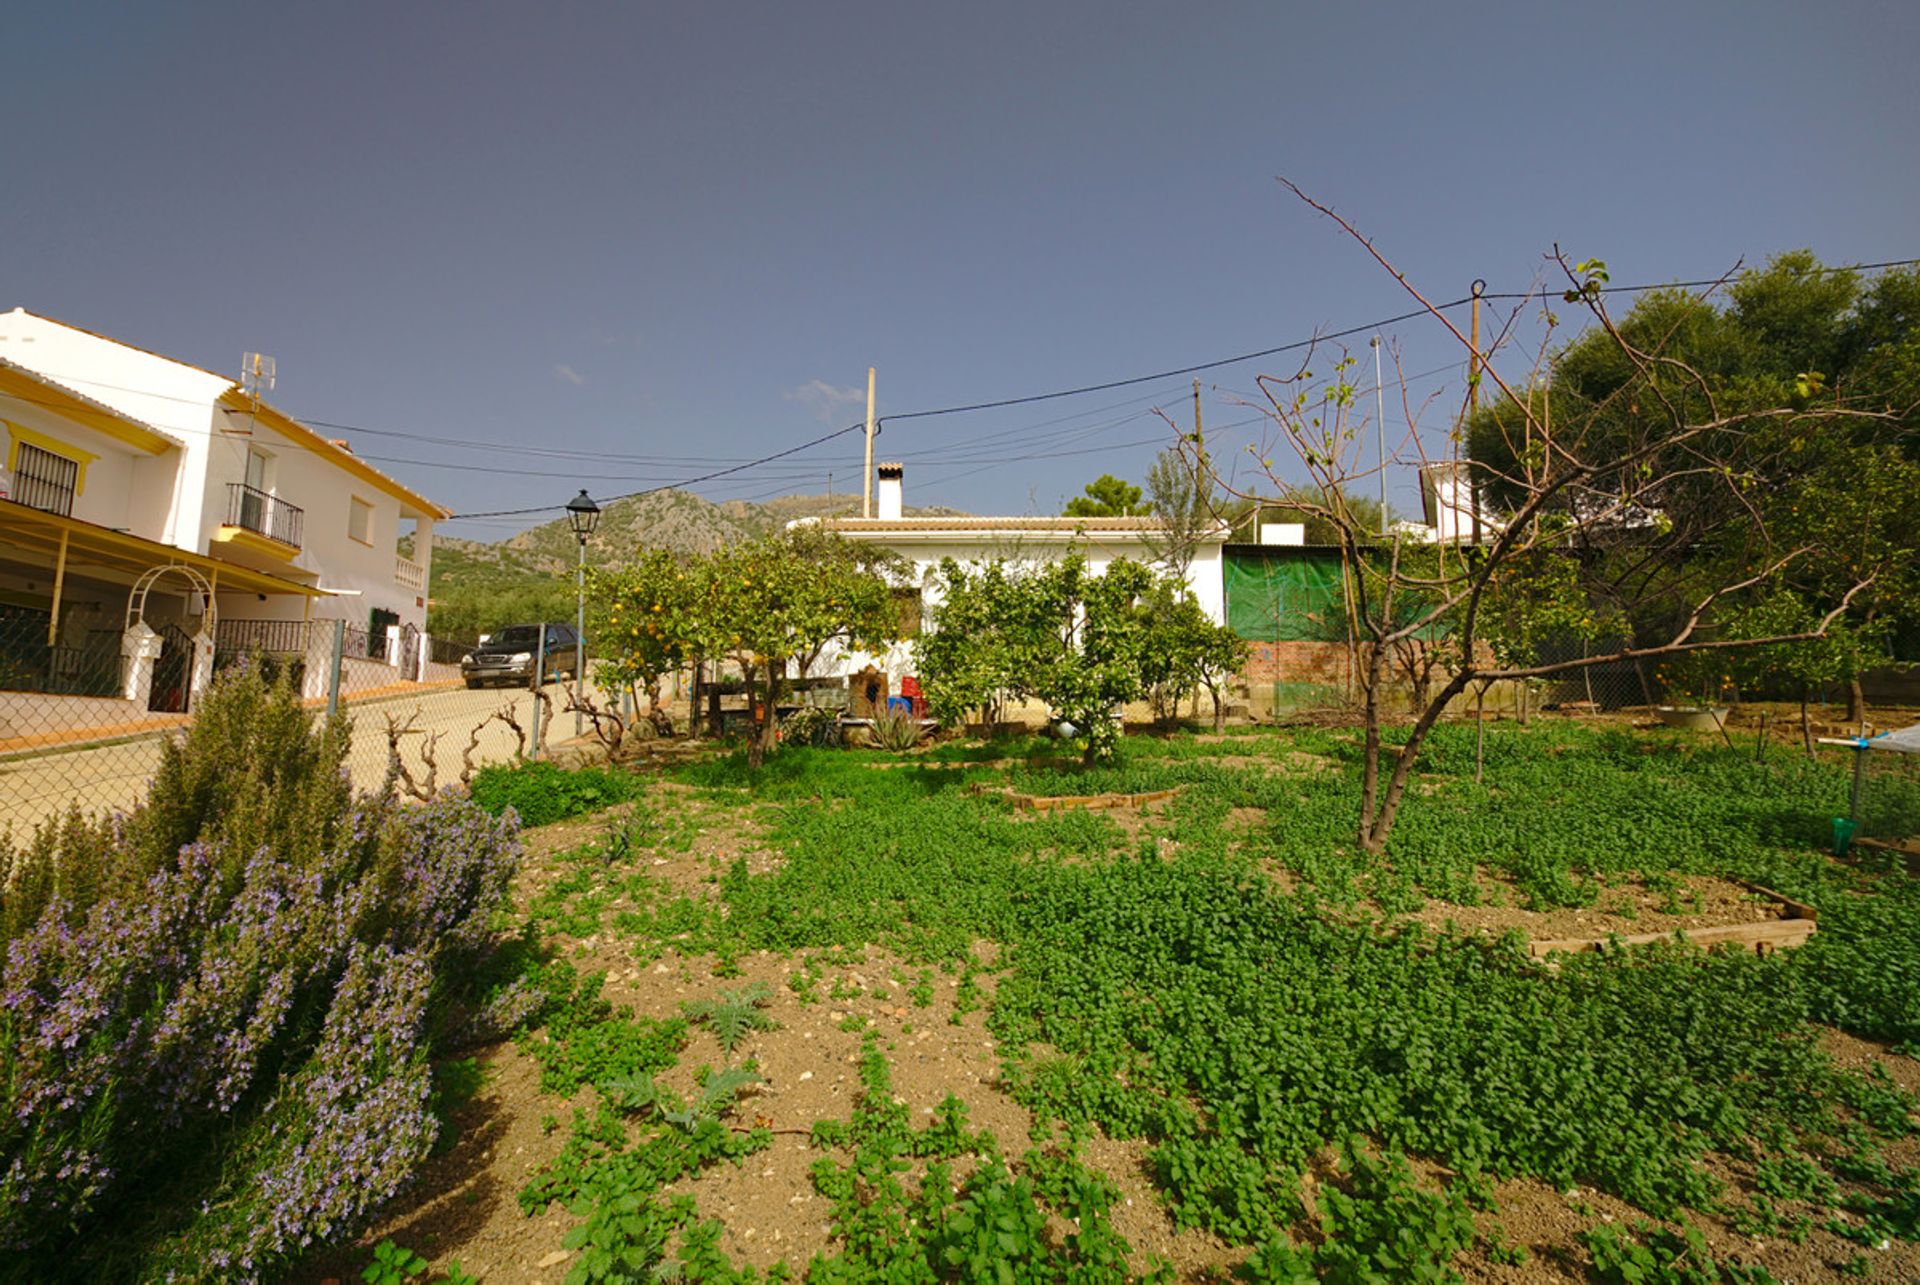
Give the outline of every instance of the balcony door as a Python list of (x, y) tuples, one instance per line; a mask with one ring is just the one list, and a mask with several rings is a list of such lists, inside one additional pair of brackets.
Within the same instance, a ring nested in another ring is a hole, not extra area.
[(245, 478), (246, 489), (241, 497), (240, 524), (245, 529), (265, 534), (270, 530), (267, 524), (269, 455), (255, 448), (248, 448)]

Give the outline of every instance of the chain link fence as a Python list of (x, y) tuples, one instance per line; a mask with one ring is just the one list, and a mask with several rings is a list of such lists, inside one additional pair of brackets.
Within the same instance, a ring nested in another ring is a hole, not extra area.
[(291, 678), (316, 717), (337, 710), (352, 721), (349, 767), (357, 789), (377, 789), (397, 761), (402, 792), (419, 797), (468, 778), (478, 768), (528, 754), (535, 740), (548, 747), (574, 736), (567, 690), (548, 682), (536, 696), (529, 686), (473, 691), (462, 682), (459, 662), (473, 644), (437, 638), (400, 626), (374, 631), (342, 621), (220, 620), (211, 638), (171, 625), (141, 632), (104, 631), (54, 642), (46, 613), (0, 605), (0, 828), (20, 837), (75, 808), (89, 814), (129, 809), (144, 796), (167, 740), (182, 738), (191, 727), (200, 698), (218, 673), (235, 664), (255, 663)]

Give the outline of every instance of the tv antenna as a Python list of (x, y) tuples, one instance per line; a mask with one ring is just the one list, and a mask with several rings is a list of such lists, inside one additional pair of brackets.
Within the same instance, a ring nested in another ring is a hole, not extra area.
[(243, 353), (243, 367), (241, 381), (242, 388), (254, 401), (258, 401), (263, 390), (270, 391), (275, 387), (277, 365), (275, 359), (271, 356), (256, 352)]
[(276, 360), (271, 356), (256, 352), (244, 352), (243, 356), (240, 388), (250, 401), (248, 425), (246, 429), (229, 429), (225, 431), (238, 435), (249, 436), (253, 435), (258, 407), (263, 389), (270, 391), (275, 385), (277, 370)]

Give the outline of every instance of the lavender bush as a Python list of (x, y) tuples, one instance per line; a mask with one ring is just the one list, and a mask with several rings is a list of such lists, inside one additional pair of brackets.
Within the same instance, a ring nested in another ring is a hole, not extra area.
[(515, 826), (452, 796), (404, 809), (389, 794), (354, 798), (341, 768), (346, 744), (339, 722), (316, 728), (291, 691), (241, 669), (207, 696), (192, 736), (170, 756), (145, 805), (124, 818), (70, 819), (1, 854), (0, 923), (10, 932), (0, 976), (0, 1079), (11, 1091), (0, 1129), (0, 1250), (33, 1279), (253, 1279), (315, 1241), (347, 1233), (398, 1189), (435, 1138), (428, 1105), (435, 1037), (492, 1009), (531, 1010), (525, 987), (480, 993), (519, 849)]

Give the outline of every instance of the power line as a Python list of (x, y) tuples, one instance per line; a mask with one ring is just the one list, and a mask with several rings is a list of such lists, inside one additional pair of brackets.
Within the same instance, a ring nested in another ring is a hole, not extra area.
[[(1263, 358), (1308, 349), (1319, 344), (1377, 330), (1403, 322), (1468, 305), (1476, 296), (1471, 294), (1461, 298), (1259, 350), (1149, 374), (1033, 394), (880, 416), (877, 423), (940, 417), (1038, 403), (1167, 380)], [(626, 463), (694, 462), (702, 457), (645, 457), (583, 452), (571, 453), (541, 448), (516, 447), (320, 420), (307, 420), (306, 425), (340, 431), (417, 440), (433, 444), (499, 450), (513, 449), (522, 454), (539, 454)], [(668, 489), (691, 486), (755, 468), (791, 456), (864, 428), (864, 421), (817, 437), (791, 448), (695, 476), (616, 496), (608, 501), (632, 498)], [(418, 466), (522, 476), (574, 476), (578, 475), (401, 459), (393, 457), (360, 456), (364, 459)], [(1636, 293), (1659, 289), (1691, 289), (1725, 284), (1727, 277), (1689, 281), (1596, 287), (1597, 294)], [(1799, 271), (1801, 275), (1872, 271), (1920, 265), (1920, 257), (1861, 264), (1822, 266)], [(455, 515), (453, 520), (527, 516), (555, 511), (564, 505), (550, 504), (535, 507)], [(1481, 300), (1520, 300), (1549, 297), (1553, 292), (1544, 287), (1523, 292), (1478, 292)], [(164, 398), (164, 394), (82, 379), (59, 380)], [(1043, 424), (989, 434), (971, 444), (976, 446), (999, 437), (1025, 432)], [(1062, 418), (1101, 413), (1097, 410)], [(20, 399), (32, 403), (38, 400), (20, 395)], [(1029, 458), (1048, 458), (1037, 455), (1009, 459)]]
[[(823, 435), (794, 447), (751, 461), (674, 483), (660, 485), (609, 498), (608, 504), (616, 500), (635, 498), (659, 491), (694, 485), (787, 457), (855, 431), (865, 431), (864, 421)], [(536, 507), (514, 510), (492, 511), (454, 516), (456, 520), (461, 517), (478, 518), (523, 516), (549, 512), (565, 506), (551, 504)]]

